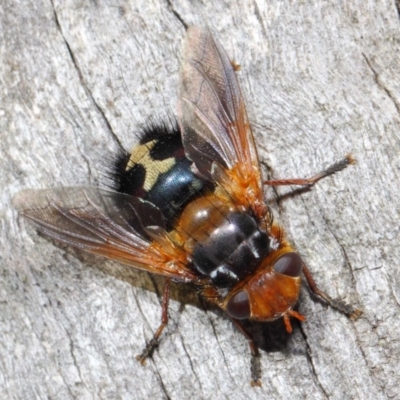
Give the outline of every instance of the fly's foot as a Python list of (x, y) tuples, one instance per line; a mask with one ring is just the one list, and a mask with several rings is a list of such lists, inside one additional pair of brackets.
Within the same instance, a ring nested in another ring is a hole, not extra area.
[(147, 343), (146, 347), (145, 347), (140, 355), (136, 356), (137, 361), (138, 361), (142, 364), (140, 365), (145, 365), (146, 360), (148, 357), (152, 357), (153, 351), (154, 353), (155, 348), (157, 348), (159, 344), (159, 342), (158, 340), (153, 338), (150, 342)]

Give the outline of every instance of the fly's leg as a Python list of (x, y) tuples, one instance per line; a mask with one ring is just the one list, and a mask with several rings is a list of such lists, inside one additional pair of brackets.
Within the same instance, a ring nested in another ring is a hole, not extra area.
[(349, 153), (345, 158), (333, 164), (324, 170), (312, 177), (307, 179), (290, 179), (274, 180), (270, 180), (264, 181), (264, 185), (274, 186), (291, 185), (295, 185), (312, 186), (320, 180), (326, 177), (334, 174), (344, 169), (348, 166), (355, 163), (355, 160)]
[(143, 365), (144, 365), (147, 357), (151, 356), (154, 350), (159, 344), (159, 338), (163, 330), (168, 323), (168, 309), (170, 290), (170, 280), (166, 279), (164, 287), (164, 290), (162, 302), (162, 310), (161, 323), (157, 330), (150, 341), (143, 350), (141, 354), (136, 357), (137, 360)]
[(361, 315), (362, 311), (358, 309), (356, 309), (342, 301), (337, 299), (333, 299), (328, 295), (319, 289), (313, 278), (311, 273), (307, 267), (303, 263), (303, 273), (307, 281), (310, 291), (316, 295), (321, 298), (326, 302), (333, 308), (343, 313), (349, 317), (354, 320), (358, 318)]
[[(275, 186), (290, 185), (299, 185), (311, 187), (320, 180), (326, 177), (341, 171), (350, 165), (355, 164), (355, 160), (349, 153), (345, 158), (333, 164), (324, 170), (312, 177), (307, 179), (294, 179), (272, 180), (264, 181), (265, 185)], [(307, 267), (303, 263), (303, 273), (307, 281), (310, 290), (317, 296), (321, 298), (331, 306), (331, 307), (340, 311), (353, 319), (357, 319), (361, 315), (361, 311), (337, 299), (333, 299), (328, 295), (319, 289)]]
[(262, 383), (261, 382), (261, 371), (260, 354), (258, 348), (253, 339), (251, 335), (245, 328), (240, 321), (235, 319), (231, 318), (232, 322), (236, 327), (248, 340), (251, 352), (251, 387), (257, 387), (255, 386), (261, 387)]

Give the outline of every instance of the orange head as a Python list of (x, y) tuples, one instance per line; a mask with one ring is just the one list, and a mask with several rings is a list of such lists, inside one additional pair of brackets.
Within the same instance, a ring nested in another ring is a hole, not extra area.
[(243, 319), (249, 319), (259, 321), (270, 321), (286, 315), (291, 314), (291, 310), (297, 301), (300, 292), (301, 280), (300, 276), (302, 269), (303, 262), (300, 256), (295, 252), (290, 251), (282, 254), (271, 263), (263, 267), (243, 285), (236, 290), (232, 291), (225, 301), (224, 308), (230, 317), (240, 320)]

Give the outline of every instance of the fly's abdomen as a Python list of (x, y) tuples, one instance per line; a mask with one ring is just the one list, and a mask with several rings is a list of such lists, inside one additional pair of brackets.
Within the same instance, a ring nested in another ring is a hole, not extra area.
[(176, 160), (169, 170), (158, 175), (156, 182), (150, 190), (144, 195), (144, 199), (156, 205), (162, 212), (167, 223), (167, 227), (171, 229), (174, 220), (182, 211), (185, 205), (189, 202), (204, 189), (204, 182), (194, 174), (190, 169), (191, 162), (188, 159), (185, 158)]
[(153, 124), (145, 129), (140, 143), (129, 153), (120, 154), (114, 164), (113, 179), (115, 183), (114, 187), (118, 192), (127, 194), (147, 200), (159, 208), (163, 215), (168, 230), (173, 229), (177, 218), (181, 215), (186, 205), (207, 191), (212, 191), (215, 185), (202, 179), (193, 173), (191, 169), (192, 162), (185, 155), (181, 135), (178, 127), (170, 127), (163, 125), (158, 126)]

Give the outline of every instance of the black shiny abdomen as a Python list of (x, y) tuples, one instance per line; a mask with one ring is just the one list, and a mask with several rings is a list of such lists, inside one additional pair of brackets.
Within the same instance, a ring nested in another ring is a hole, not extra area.
[(214, 284), (220, 288), (231, 288), (241, 280), (255, 271), (263, 259), (269, 252), (269, 239), (266, 233), (259, 230), (256, 220), (250, 214), (246, 213), (233, 212), (227, 215), (222, 224), (215, 229), (205, 243), (200, 243), (196, 246), (192, 255), (193, 263), (193, 268), (201, 274), (209, 277)]
[[(139, 145), (134, 148), (131, 153), (123, 151), (115, 158), (111, 172), (112, 188), (118, 192), (127, 194), (147, 200), (157, 206), (163, 214), (167, 230), (173, 229), (177, 219), (181, 214), (186, 205), (203, 194), (214, 189), (214, 184), (204, 180), (195, 175), (191, 169), (192, 162), (185, 155), (180, 130), (175, 124), (171, 125), (150, 123), (143, 131)], [(131, 164), (130, 158), (143, 146), (147, 147), (147, 151), (139, 153), (143, 156)], [(158, 175), (156, 181), (149, 187), (145, 184), (148, 174)], [(168, 161), (171, 166), (167, 171), (162, 170), (164, 160)]]
[(154, 204), (160, 209), (164, 216), (168, 230), (172, 229), (175, 218), (179, 216), (185, 205), (198, 196), (207, 186), (206, 182), (197, 177), (190, 169), (191, 162), (186, 158), (177, 159), (174, 166), (167, 172), (160, 174), (154, 186), (143, 198), (148, 201)]

